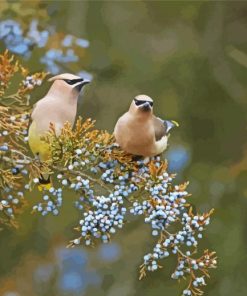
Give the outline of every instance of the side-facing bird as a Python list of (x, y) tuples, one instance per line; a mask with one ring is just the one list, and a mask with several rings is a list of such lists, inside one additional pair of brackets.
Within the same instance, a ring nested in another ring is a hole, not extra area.
[[(65, 73), (53, 77), (48, 80), (53, 82), (47, 94), (35, 104), (31, 116), (31, 123), (29, 127), (28, 138), (30, 148), (33, 153), (41, 162), (50, 158), (50, 149), (48, 144), (42, 140), (42, 136), (44, 136), (49, 129), (52, 122), (55, 126), (56, 134), (59, 135), (66, 121), (73, 125), (76, 117), (77, 109), (77, 102), (80, 92), (84, 85), (88, 84), (90, 81), (69, 73)], [(50, 187), (50, 177), (41, 175), (39, 179), (40, 183), (42, 189)]]
[(119, 118), (117, 122), (114, 130), (114, 134), (117, 143), (125, 152), (136, 155), (141, 156), (149, 157), (158, 155), (162, 153), (167, 147), (169, 132), (174, 126), (178, 126), (178, 123), (174, 121), (163, 120), (153, 114), (153, 100), (146, 95), (139, 95), (134, 98), (131, 104), (128, 112), (127, 112)]

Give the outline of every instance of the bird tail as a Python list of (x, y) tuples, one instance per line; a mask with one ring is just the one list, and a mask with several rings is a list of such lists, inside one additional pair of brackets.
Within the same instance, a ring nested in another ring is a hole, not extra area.
[(164, 120), (165, 123), (167, 127), (167, 132), (168, 132), (174, 127), (179, 127), (179, 125), (176, 121), (172, 120), (171, 121), (167, 120)]
[(40, 191), (49, 190), (52, 186), (51, 178), (50, 175), (40, 175), (39, 180), (38, 190)]

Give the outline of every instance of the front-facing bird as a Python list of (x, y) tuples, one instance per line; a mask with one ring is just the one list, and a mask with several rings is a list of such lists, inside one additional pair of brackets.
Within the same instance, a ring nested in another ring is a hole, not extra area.
[[(77, 109), (77, 102), (80, 92), (84, 85), (88, 84), (89, 81), (75, 75), (67, 73), (55, 76), (48, 80), (53, 82), (53, 83), (45, 97), (40, 100), (35, 104), (31, 117), (32, 122), (30, 124), (28, 137), (29, 141), (29, 145), (34, 155), (38, 157), (41, 162), (50, 158), (50, 150), (48, 144), (43, 141), (42, 138), (49, 129), (51, 123), (55, 125), (56, 134), (59, 135), (66, 121), (73, 125), (76, 117)], [(49, 185), (50, 181), (48, 177), (41, 176), (40, 183), (47, 184)]]
[(178, 126), (178, 124), (174, 121), (163, 120), (153, 115), (153, 100), (149, 97), (145, 95), (139, 95), (135, 97), (130, 106), (129, 111), (119, 118), (116, 124), (114, 131), (114, 135), (116, 139), (117, 144), (126, 152), (135, 155), (148, 157), (155, 156), (160, 154), (167, 148), (167, 144), (169, 132), (174, 126)]

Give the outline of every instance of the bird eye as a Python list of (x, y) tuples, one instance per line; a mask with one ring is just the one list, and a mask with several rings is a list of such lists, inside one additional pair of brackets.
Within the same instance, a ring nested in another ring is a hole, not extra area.
[(81, 82), (85, 79), (80, 78), (78, 79), (73, 79), (71, 80), (67, 79), (63, 79), (67, 84), (71, 85), (75, 84), (79, 82)]
[(64, 79), (64, 80), (67, 84), (72, 85), (75, 83), (73, 80)]
[(134, 101), (137, 107), (138, 106), (139, 106), (146, 103), (149, 103), (150, 106), (153, 107), (153, 102), (144, 100), (140, 100), (134, 99)]
[(146, 102), (144, 101), (134, 99), (136, 106), (140, 106)]

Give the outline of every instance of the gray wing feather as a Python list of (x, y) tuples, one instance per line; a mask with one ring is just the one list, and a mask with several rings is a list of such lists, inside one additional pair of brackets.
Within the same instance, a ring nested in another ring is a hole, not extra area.
[(167, 135), (172, 128), (177, 125), (173, 122), (168, 120), (162, 120), (161, 118), (157, 117), (153, 117), (153, 122), (155, 131), (155, 135), (156, 141), (161, 139), (163, 136)]

